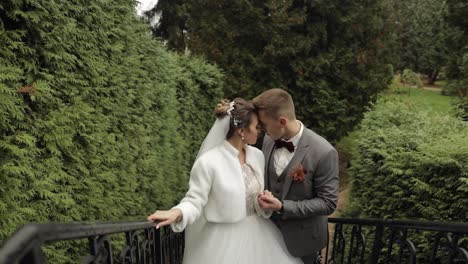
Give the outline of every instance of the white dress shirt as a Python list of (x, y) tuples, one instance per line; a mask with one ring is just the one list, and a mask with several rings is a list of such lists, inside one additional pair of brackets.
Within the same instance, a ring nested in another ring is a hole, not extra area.
[(288, 140), (287, 141), (287, 142), (291, 142), (294, 146), (294, 150), (293, 152), (289, 152), (288, 148), (282, 147), (284, 148), (275, 149), (273, 156), (273, 164), (276, 172), (278, 176), (279, 177), (282, 173), (291, 160), (297, 148), (298, 143), (303, 133), (304, 128), (303, 124), (299, 121), (301, 127), (299, 131), (295, 136)]

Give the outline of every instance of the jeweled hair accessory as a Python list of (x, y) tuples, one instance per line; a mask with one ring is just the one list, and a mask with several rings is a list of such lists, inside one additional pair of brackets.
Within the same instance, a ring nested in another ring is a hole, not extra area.
[(238, 127), (241, 123), (241, 120), (237, 119), (237, 118), (232, 116), (231, 111), (234, 110), (235, 101), (233, 101), (229, 103), (229, 109), (227, 111), (228, 114), (231, 118), (233, 122), (234, 126), (234, 127)]
[(232, 117), (233, 121), (234, 127), (238, 127), (241, 122), (241, 121), (234, 117), (233, 119)]
[(232, 117), (231, 112), (234, 108), (235, 102), (236, 101), (233, 101), (229, 103), (229, 110), (228, 108), (227, 112), (230, 117)]

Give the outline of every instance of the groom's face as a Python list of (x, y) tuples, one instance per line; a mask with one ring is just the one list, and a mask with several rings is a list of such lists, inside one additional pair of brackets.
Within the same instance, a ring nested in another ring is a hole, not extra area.
[(264, 129), (267, 134), (274, 140), (280, 139), (283, 135), (284, 133), (284, 129), (279, 120), (272, 117), (266, 114), (267, 113), (263, 110), (259, 110), (259, 118), (260, 122)]

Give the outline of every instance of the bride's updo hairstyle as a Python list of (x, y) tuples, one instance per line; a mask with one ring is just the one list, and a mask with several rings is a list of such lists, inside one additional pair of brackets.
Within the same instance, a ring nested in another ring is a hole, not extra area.
[(252, 102), (246, 100), (238, 97), (231, 102), (226, 99), (221, 100), (216, 106), (214, 112), (218, 118), (222, 118), (227, 115), (231, 115), (230, 121), (230, 125), (229, 130), (226, 136), (226, 140), (227, 139), (231, 138), (237, 128), (245, 128), (249, 126), (253, 115), (256, 115), (257, 113), (256, 109)]

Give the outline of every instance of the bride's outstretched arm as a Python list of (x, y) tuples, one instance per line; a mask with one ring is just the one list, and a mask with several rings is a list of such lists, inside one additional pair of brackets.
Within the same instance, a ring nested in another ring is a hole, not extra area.
[(212, 176), (209, 172), (206, 161), (201, 158), (196, 160), (191, 172), (189, 183), (189, 189), (184, 197), (178, 205), (173, 208), (181, 210), (182, 214), (182, 218), (180, 221), (172, 223), (171, 226), (174, 232), (181, 232), (189, 225), (199, 218), (203, 209), (207, 203), (212, 184)]
[[(197, 159), (192, 169), (189, 182), (189, 189), (184, 197), (179, 204), (168, 211), (157, 211), (147, 219), (150, 220), (164, 220), (157, 225), (160, 227), (164, 225), (170, 224), (174, 232), (182, 232), (186, 227), (194, 222), (200, 216), (203, 209), (207, 202), (209, 193), (212, 185), (212, 178), (208, 171), (205, 162), (201, 159)], [(177, 213), (180, 212), (180, 215)]]

